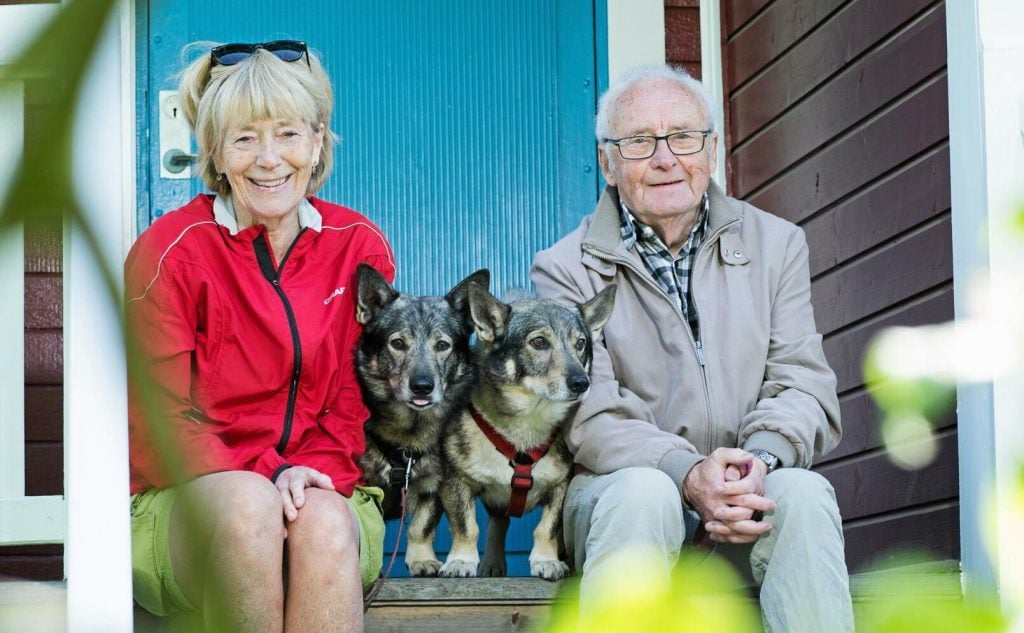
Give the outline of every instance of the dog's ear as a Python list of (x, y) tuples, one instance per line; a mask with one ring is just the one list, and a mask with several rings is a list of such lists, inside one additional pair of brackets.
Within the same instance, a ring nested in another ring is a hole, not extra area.
[(591, 331), (592, 337), (596, 337), (609, 319), (612, 313), (617, 286), (613, 284), (606, 287), (586, 303), (578, 306), (585, 322), (586, 322)]
[(488, 290), (471, 281), (468, 285), (468, 300), (473, 326), (477, 335), (482, 341), (493, 342), (503, 337), (508, 319), (511, 312), (511, 307), (497, 300)]
[(365, 325), (382, 310), (398, 298), (399, 294), (375, 268), (365, 263), (360, 263), (357, 268), (357, 296), (356, 319), (360, 324)]
[(468, 320), (470, 317), (468, 295), (468, 288), (470, 284), (475, 284), (486, 290), (489, 286), (490, 274), (488, 269), (481, 269), (471, 274), (461, 281), (445, 295), (444, 299), (449, 303), (456, 312)]

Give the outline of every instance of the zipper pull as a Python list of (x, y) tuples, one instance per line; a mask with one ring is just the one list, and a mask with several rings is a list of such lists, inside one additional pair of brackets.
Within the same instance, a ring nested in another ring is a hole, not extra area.
[(706, 364), (705, 356), (703, 352), (702, 343), (699, 339), (695, 343), (695, 347), (697, 358), (699, 363), (703, 368)]

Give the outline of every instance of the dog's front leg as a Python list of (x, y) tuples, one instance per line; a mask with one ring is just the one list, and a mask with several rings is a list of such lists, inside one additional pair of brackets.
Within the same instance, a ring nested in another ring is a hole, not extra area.
[(433, 546), (434, 533), (441, 514), (440, 500), (435, 494), (426, 493), (410, 496), (411, 520), (409, 524), (405, 560), (411, 576), (436, 576), (441, 566), (441, 562), (437, 559)]
[(477, 546), (479, 530), (475, 514), (475, 499), (471, 489), (461, 476), (457, 475), (446, 479), (441, 488), (441, 502), (448, 517), (452, 538), (452, 548), (439, 574), (444, 577), (476, 577), (480, 558)]
[(534, 541), (529, 558), (531, 575), (552, 581), (561, 579), (570, 573), (568, 565), (559, 559), (559, 544), (561, 539), (562, 519), (562, 510), (568, 486), (568, 479), (553, 489), (550, 496), (543, 502), (541, 516), (533, 535)]
[(489, 511), (489, 518), (484, 555), (481, 566), (480, 575), (486, 577), (503, 577), (507, 575), (505, 543), (510, 520), (508, 516)]

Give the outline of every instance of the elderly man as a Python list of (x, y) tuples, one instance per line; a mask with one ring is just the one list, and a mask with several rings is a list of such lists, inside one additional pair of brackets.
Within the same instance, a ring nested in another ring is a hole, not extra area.
[(725, 195), (710, 179), (716, 164), (717, 137), (706, 90), (685, 72), (658, 66), (637, 68), (614, 84), (601, 99), (596, 126), (602, 170), (608, 185), (595, 210), (576, 230), (536, 257), (531, 275), (540, 296), (582, 303), (610, 284), (618, 285), (615, 311), (595, 346), (591, 390), (566, 433), (578, 467), (564, 509), (566, 544), (584, 580), (580, 591), (585, 609), (590, 582), (613, 553), (627, 546), (645, 546), (661, 553), (652, 572), (667, 575), (682, 546), (706, 539), (730, 548), (745, 547), (754, 580), (761, 586), (760, 601), (765, 628), (775, 632), (854, 631), (839, 512), (830, 483), (807, 468), (838, 443), (841, 434), (835, 376), (826, 363), (810, 302), (808, 251), (803, 232), (792, 224)]

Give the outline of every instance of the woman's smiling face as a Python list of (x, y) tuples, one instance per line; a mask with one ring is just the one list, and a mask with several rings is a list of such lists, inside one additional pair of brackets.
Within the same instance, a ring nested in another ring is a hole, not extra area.
[(307, 194), (307, 187), (314, 168), (319, 161), (323, 140), (323, 130), (314, 130), (307, 120), (263, 119), (230, 128), (225, 136), (218, 162), (219, 171), (225, 174), (231, 189), (232, 199), (236, 214), (252, 216), (252, 224), (275, 224), (297, 213), (300, 202)]

